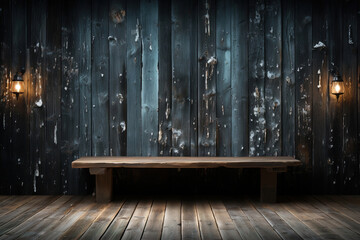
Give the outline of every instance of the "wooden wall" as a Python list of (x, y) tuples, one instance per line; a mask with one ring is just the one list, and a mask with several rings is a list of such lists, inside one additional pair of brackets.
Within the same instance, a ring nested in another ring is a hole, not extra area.
[[(122, 155), (227, 156), (286, 155), (295, 156), (303, 162), (304, 166), (281, 176), (280, 183), (286, 191), (302, 189), (319, 193), (359, 193), (360, 105), (359, 79), (360, 69), (358, 48), (360, 33), (360, 3), (355, 0), (344, 1), (326, 0), (312, 1), (290, 0), (197, 0), (172, 1), (150, 0), (85, 0), (69, 1), (33, 0), (2, 0), (0, 8), (0, 115), (1, 119), (0, 136), (1, 194), (47, 194), (92, 192), (93, 183), (86, 170), (71, 170), (71, 162), (80, 156)], [(338, 69), (345, 82), (346, 93), (337, 101), (335, 96), (329, 94), (331, 78), (328, 70), (334, 67)], [(17, 99), (9, 91), (11, 79), (22, 66), (26, 68), (26, 92)], [(198, 170), (184, 175), (197, 178), (226, 178), (226, 172)]]

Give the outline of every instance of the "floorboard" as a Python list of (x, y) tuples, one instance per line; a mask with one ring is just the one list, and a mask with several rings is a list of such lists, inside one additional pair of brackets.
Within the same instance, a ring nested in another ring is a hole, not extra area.
[(360, 196), (325, 195), (319, 196), (282, 196), (279, 203), (269, 204), (261, 203), (255, 198), (232, 196), (188, 196), (184, 197), (174, 196), (124, 196), (106, 204), (96, 203), (94, 197), (65, 195), (61, 196), (0, 196), (0, 240), (17, 239), (149, 239), (184, 239), (188, 240), (213, 239), (344, 239), (360, 239)]

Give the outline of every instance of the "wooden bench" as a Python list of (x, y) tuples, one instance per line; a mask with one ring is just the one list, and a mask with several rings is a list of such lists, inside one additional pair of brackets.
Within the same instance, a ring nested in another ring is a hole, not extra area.
[(297, 166), (301, 165), (301, 162), (291, 157), (140, 157), (121, 157), (83, 157), (72, 162), (72, 168), (89, 168), (91, 174), (96, 175), (96, 202), (107, 202), (111, 201), (112, 195), (112, 169), (115, 168), (215, 168), (219, 167), (234, 168), (261, 168), (261, 185), (260, 196), (262, 202), (276, 202), (277, 186), (277, 172), (286, 172), (288, 166)]

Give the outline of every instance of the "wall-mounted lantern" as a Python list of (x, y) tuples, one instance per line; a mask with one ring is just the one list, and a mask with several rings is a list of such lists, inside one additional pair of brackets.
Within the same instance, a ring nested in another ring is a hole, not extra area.
[(25, 72), (24, 68), (23, 70), (22, 68), (21, 72), (16, 73), (13, 80), (12, 81), (11, 92), (15, 94), (16, 95), (16, 99), (18, 99), (19, 95), (19, 94), (23, 94), (25, 90), (25, 84), (23, 78), (23, 76)]
[(339, 73), (335, 71), (331, 71), (332, 75), (332, 80), (331, 93), (336, 96), (338, 102), (338, 100), (340, 95), (344, 94), (344, 82)]

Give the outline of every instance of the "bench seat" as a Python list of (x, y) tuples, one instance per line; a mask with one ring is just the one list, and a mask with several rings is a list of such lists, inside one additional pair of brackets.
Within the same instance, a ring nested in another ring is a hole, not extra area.
[(259, 157), (174, 157), (170, 156), (158, 157), (150, 157), (138, 156), (134, 157), (124, 156), (114, 156), (112, 157), (82, 157), (72, 162), (72, 168), (89, 168), (91, 174), (96, 175), (96, 200), (99, 202), (107, 202), (111, 200), (112, 194), (112, 169), (115, 168), (216, 168), (220, 167), (233, 168), (261, 168), (261, 189), (260, 193), (262, 202), (276, 202), (277, 172), (286, 172), (288, 166), (297, 166), (301, 165), (301, 162), (291, 157), (284, 156), (276, 157), (269, 157), (265, 156)]

